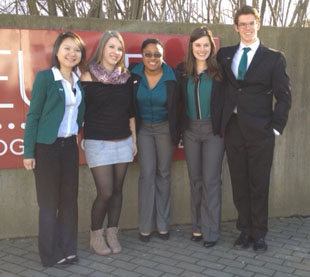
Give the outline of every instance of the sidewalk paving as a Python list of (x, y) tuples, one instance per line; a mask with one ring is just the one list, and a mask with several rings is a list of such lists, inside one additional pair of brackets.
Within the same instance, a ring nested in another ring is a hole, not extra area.
[(127, 230), (120, 232), (120, 240), (124, 250), (119, 254), (104, 256), (95, 255), (89, 250), (88, 241), (88, 233), (79, 233), (79, 249), (78, 253), (80, 260), (78, 264), (69, 266), (63, 269), (41, 267), (37, 247), (37, 238), (29, 238), (0, 240), (0, 277), (23, 276), (90, 276), (94, 277), (109, 276), (134, 277), (139, 276), (169, 277), (176, 276), (192, 277), (209, 276), (221, 277), (248, 276), (258, 277), (269, 276), (279, 277), (294, 276), (301, 276), (310, 277), (310, 217), (294, 217), (290, 218), (283, 218), (269, 219), (269, 232), (267, 236), (268, 250), (262, 254), (258, 254), (251, 249), (245, 250), (236, 250), (231, 246), (239, 233), (235, 230), (235, 222), (222, 222), (221, 238), (215, 247), (207, 249), (202, 246), (202, 242), (190, 242), (191, 226), (172, 226), (170, 240), (162, 241), (154, 235), (148, 243), (139, 242), (137, 230)]

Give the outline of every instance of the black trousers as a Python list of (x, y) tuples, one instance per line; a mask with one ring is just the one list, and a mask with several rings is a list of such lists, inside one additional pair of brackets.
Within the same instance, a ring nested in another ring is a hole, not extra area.
[(52, 144), (37, 144), (35, 156), (36, 160), (36, 167), (34, 171), (39, 209), (39, 235), (38, 240), (40, 256), (43, 266), (52, 266), (58, 261), (71, 255), (76, 255), (77, 251), (77, 234), (78, 212), (77, 206), (78, 186), (78, 150), (76, 136), (66, 138), (59, 138)]
[(268, 202), (270, 175), (273, 157), (274, 145), (275, 140), (274, 135), (253, 141), (247, 141), (242, 134), (238, 122), (237, 116), (233, 114), (227, 126), (224, 139), (231, 179), (233, 194), (233, 198), (234, 204), (238, 212), (237, 227), (240, 231), (246, 233), (256, 239), (265, 236), (268, 230)]

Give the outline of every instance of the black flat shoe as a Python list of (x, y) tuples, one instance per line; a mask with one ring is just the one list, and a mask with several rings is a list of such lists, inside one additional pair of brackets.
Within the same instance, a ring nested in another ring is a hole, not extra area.
[(245, 249), (249, 248), (250, 243), (251, 241), (251, 237), (245, 233), (241, 233), (234, 243), (234, 247), (239, 248)]
[(214, 247), (216, 245), (216, 241), (204, 241), (203, 245), (205, 245), (203, 246), (207, 248)]
[(196, 236), (198, 235), (193, 235), (192, 233), (191, 240), (192, 241), (197, 242), (202, 240), (203, 236), (202, 238), (202, 235)]
[(169, 233), (169, 232), (165, 233), (158, 233), (158, 237), (163, 240), (168, 240), (170, 236)]
[(140, 233), (139, 232), (139, 237), (140, 241), (145, 242), (149, 242), (150, 240), (151, 234), (147, 235), (143, 235)]
[(264, 252), (266, 251), (268, 247), (264, 239), (265, 238), (258, 238), (260, 239), (255, 239), (254, 242), (253, 247), (254, 251), (260, 252)]

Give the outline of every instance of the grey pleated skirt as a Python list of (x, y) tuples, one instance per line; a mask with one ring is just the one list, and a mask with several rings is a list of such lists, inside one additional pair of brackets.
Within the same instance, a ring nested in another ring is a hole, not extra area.
[(90, 169), (91, 168), (106, 165), (116, 164), (121, 163), (132, 162), (134, 157), (133, 156), (133, 146), (132, 135), (126, 139), (118, 141), (95, 140), (87, 139), (84, 140), (84, 145), (86, 161)]

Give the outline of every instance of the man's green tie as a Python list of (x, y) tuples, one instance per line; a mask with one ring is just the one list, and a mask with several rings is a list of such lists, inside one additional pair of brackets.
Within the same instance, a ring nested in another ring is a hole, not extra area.
[(242, 51), (244, 51), (240, 60), (239, 66), (238, 69), (238, 75), (237, 80), (244, 80), (244, 78), (247, 68), (247, 54), (251, 49), (250, 47), (246, 47), (242, 49), (244, 50)]

